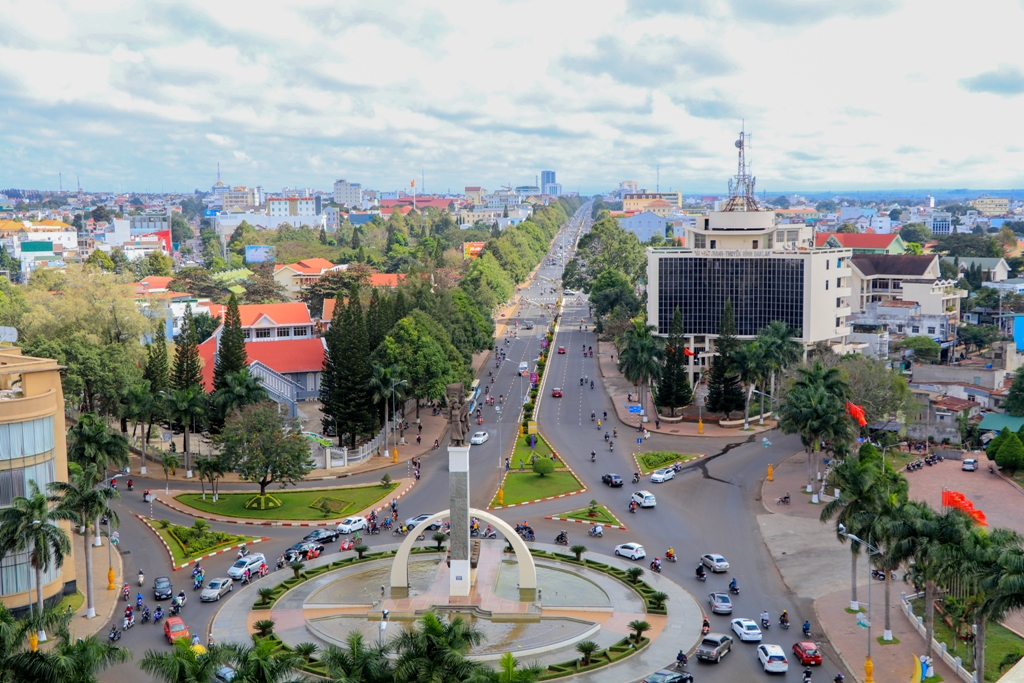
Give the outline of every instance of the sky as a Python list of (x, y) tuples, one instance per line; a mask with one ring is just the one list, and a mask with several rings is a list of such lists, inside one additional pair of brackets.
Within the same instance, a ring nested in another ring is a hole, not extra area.
[(232, 185), (328, 189), (340, 177), (379, 190), (406, 189), (415, 178), (417, 190), (461, 192), (466, 185), (530, 185), (545, 168), (554, 170), (565, 191), (603, 192), (628, 179), (663, 189), (722, 194), (737, 165), (735, 142), (742, 125), (751, 136), (748, 152), (759, 192), (931, 187), (1024, 188), (1024, 151), (1019, 112), (1024, 100), (1024, 57), (1017, 34), (1024, 23), (1024, 0), (635, 0), (309, 1), (218, 0), (214, 2), (0, 0), (0, 156), (0, 187), (45, 189), (74, 189), (77, 177), (86, 191), (158, 191), (210, 189), (219, 161), (223, 181)]

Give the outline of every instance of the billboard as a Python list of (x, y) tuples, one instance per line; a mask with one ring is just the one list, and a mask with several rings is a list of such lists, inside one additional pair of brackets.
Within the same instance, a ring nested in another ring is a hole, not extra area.
[(204, 212), (204, 216), (210, 218), (208, 217), (213, 217), (219, 215), (219, 211), (215, 209), (206, 209)]
[(249, 263), (274, 262), (274, 253), (275, 247), (268, 245), (247, 245), (245, 248), (245, 262)]
[(464, 255), (464, 259), (474, 259), (479, 257), (486, 243), (484, 242), (463, 242)]

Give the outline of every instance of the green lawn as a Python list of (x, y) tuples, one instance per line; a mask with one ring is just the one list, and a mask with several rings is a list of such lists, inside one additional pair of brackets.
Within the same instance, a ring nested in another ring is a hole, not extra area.
[[(985, 681), (995, 683), (1002, 675), (998, 668), (1003, 659), (1015, 651), (1024, 652), (1024, 640), (997, 622), (987, 622), (985, 644)], [(955, 651), (952, 647), (953, 632), (936, 609), (935, 618), (935, 639), (940, 642), (945, 642), (950, 648), (950, 653), (963, 659), (965, 667), (969, 669), (973, 666), (972, 649), (970, 644), (961, 639), (957, 640)], [(912, 601), (916, 615), (924, 615), (923, 598)]]
[[(325, 489), (307, 489), (287, 491), (274, 490), (270, 495), (282, 502), (281, 507), (264, 510), (245, 509), (245, 503), (253, 497), (254, 493), (238, 493), (220, 494), (218, 502), (214, 503), (209, 494), (204, 502), (200, 494), (189, 493), (178, 495), (175, 499), (197, 510), (221, 516), (257, 519), (288, 520), (312, 520), (334, 519), (357, 513), (390, 495), (398, 486), (397, 481), (386, 487), (379, 485)], [(324, 514), (321, 504), (326, 504), (330, 514)]]
[(656, 451), (645, 453), (637, 453), (637, 458), (642, 474), (649, 474), (655, 470), (672, 464), (677, 461), (685, 462), (698, 456), (695, 454), (684, 454), (675, 452), (661, 451)]
[[(531, 472), (520, 473), (511, 471), (505, 479), (503, 505), (509, 505), (563, 494), (583, 489), (582, 485), (570, 471), (557, 471), (542, 477)], [(494, 506), (499, 505), (496, 494), (490, 505)]]
[(75, 593), (64, 596), (62, 600), (57, 606), (56, 611), (61, 612), (69, 611), (72, 613), (76, 612), (85, 603), (85, 595), (80, 591), (76, 591)]
[[(511, 469), (519, 469), (521, 463), (524, 470), (529, 470), (531, 466), (531, 457), (535, 454), (539, 457), (545, 457), (549, 458), (554, 454), (552, 450), (545, 440), (539, 434), (535, 434), (536, 439), (535, 448), (531, 450), (529, 441), (531, 435), (522, 435), (518, 436), (511, 464)], [(556, 458), (554, 462), (556, 467), (561, 467), (562, 463)]]
[(197, 557), (202, 556), (220, 549), (232, 546), (243, 542), (250, 543), (260, 537), (232, 535), (222, 543), (205, 549), (201, 552), (191, 555), (187, 554), (185, 550), (174, 536), (169, 531), (169, 529), (161, 529), (158, 520), (149, 520), (158, 535), (167, 543), (171, 551), (173, 562), (175, 566), (181, 565)]
[(586, 508), (568, 513), (559, 514), (554, 516), (572, 519), (577, 519), (598, 524), (622, 525), (621, 521), (613, 515), (609, 509), (603, 505), (596, 506), (596, 517), (591, 517), (589, 508)]

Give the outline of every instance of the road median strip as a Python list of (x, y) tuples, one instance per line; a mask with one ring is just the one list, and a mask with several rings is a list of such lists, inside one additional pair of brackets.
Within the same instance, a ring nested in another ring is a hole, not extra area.
[(186, 568), (202, 560), (228, 551), (237, 549), (250, 544), (255, 544), (270, 540), (269, 537), (254, 538), (198, 556), (179, 565), (175, 564), (172, 550), (163, 536), (152, 524), (152, 520), (139, 513), (135, 513), (135, 516), (147, 526), (157, 537), (166, 549), (174, 571)]

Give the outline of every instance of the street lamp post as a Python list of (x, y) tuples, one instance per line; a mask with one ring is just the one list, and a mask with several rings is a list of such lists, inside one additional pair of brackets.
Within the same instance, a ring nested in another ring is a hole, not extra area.
[[(391, 384), (392, 419), (393, 421), (393, 432), (397, 427), (397, 416), (395, 410), (395, 391), (396, 387), (408, 384), (407, 380), (396, 381), (392, 377)], [(398, 462), (397, 439), (397, 435), (393, 434), (393, 438), (394, 444), (392, 456), (394, 464)], [(385, 429), (385, 454), (387, 451), (387, 432)]]
[(870, 544), (870, 534), (867, 542), (845, 531), (845, 526), (840, 524), (838, 528), (839, 534), (851, 540), (859, 543), (868, 549), (868, 559), (867, 564), (869, 573), (868, 580), (867, 617), (866, 622), (867, 634), (868, 638), (867, 643), (867, 654), (865, 664), (865, 683), (875, 683), (873, 676), (873, 663), (871, 657), (871, 647), (872, 643), (871, 634), (871, 592), (872, 578), (870, 574), (871, 570), (871, 557), (882, 553)]
[(883, 471), (885, 467), (885, 457), (886, 451), (890, 448), (900, 446), (898, 447), (906, 446), (908, 442), (899, 442), (899, 443), (883, 447), (882, 455), (883, 463)]

